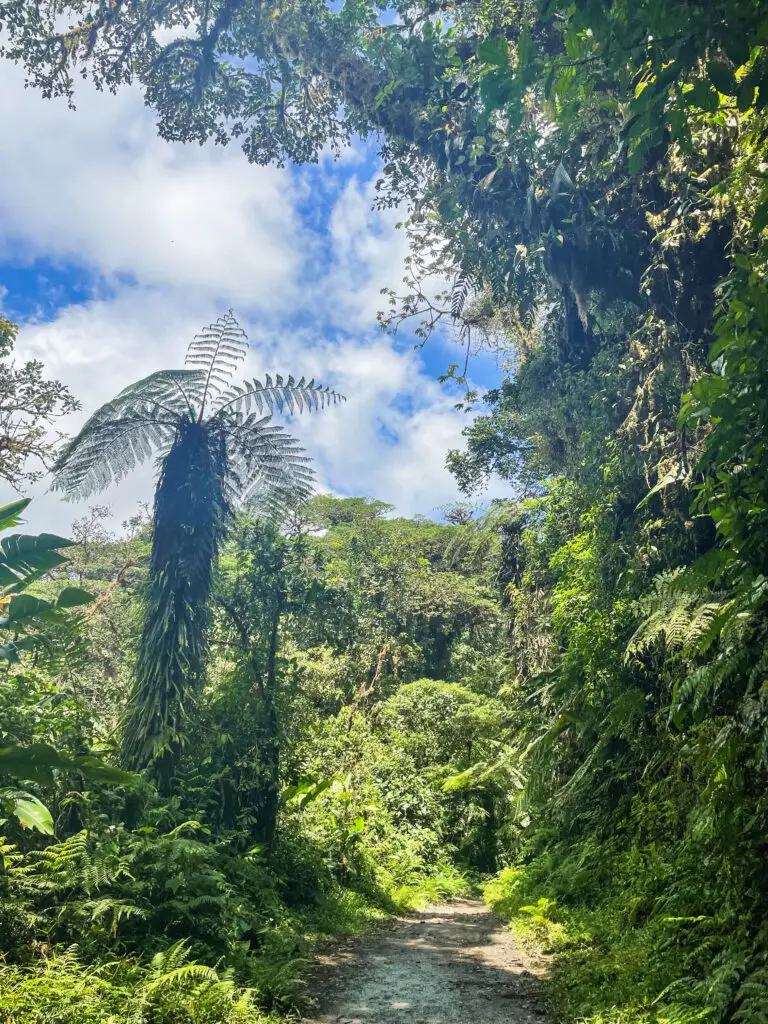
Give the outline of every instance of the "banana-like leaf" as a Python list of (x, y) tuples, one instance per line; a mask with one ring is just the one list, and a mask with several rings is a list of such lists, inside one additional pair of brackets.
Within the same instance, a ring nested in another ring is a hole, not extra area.
[(51, 603), (28, 594), (21, 594), (12, 598), (8, 604), (6, 616), (0, 618), (0, 628), (12, 628), (23, 623), (30, 618), (38, 617), (52, 608)]
[(135, 786), (140, 782), (139, 777), (107, 764), (93, 755), (83, 755), (76, 757), (70, 757), (61, 753), (47, 743), (39, 742), (23, 746), (14, 743), (0, 748), (0, 773), (19, 779), (50, 786), (53, 782), (53, 769), (77, 773), (90, 780), (118, 785)]
[(29, 793), (18, 793), (11, 796), (12, 806), (11, 813), (17, 817), (22, 827), (26, 829), (33, 829), (47, 835), (53, 835), (54, 831), (52, 815), (48, 808), (36, 797)]
[(15, 534), (4, 539), (0, 545), (0, 595), (6, 595), (20, 592), (45, 573), (67, 561), (66, 557), (59, 553), (59, 549), (71, 546), (72, 542), (63, 538), (49, 534), (34, 536)]
[[(41, 619), (55, 623), (62, 620), (60, 612), (90, 603), (93, 599), (93, 595), (79, 587), (64, 587), (54, 603), (25, 593), (13, 596), (7, 604), (7, 614), (0, 617), (0, 629), (22, 629), (30, 620)], [(3, 657), (3, 651), (12, 645), (15, 652), (20, 648), (15, 644), (0, 648), (0, 660), (16, 660)]]
[(0, 532), (17, 526), (21, 520), (21, 515), (30, 503), (31, 499), (24, 498), (0, 507)]

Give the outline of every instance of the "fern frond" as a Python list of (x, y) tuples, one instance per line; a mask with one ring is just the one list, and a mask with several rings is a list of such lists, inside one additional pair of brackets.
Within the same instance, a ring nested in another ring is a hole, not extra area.
[(149, 974), (150, 981), (154, 981), (179, 967), (187, 962), (189, 954), (189, 939), (180, 939), (170, 946), (154, 955), (152, 959)]
[(196, 389), (196, 398), (199, 403), (198, 419), (202, 421), (209, 398), (218, 396), (229, 382), (238, 365), (245, 359), (248, 349), (247, 337), (230, 310), (222, 317), (202, 330), (190, 343), (185, 361), (186, 366), (200, 372), (203, 383)]
[(278, 373), (273, 380), (270, 374), (265, 374), (264, 383), (255, 378), (243, 385), (232, 385), (220, 398), (215, 415), (229, 415), (233, 413), (250, 414), (252, 407), (261, 415), (266, 409), (271, 415), (276, 409), (281, 412), (287, 410), (292, 415), (296, 413), (317, 411), (327, 406), (334, 405), (346, 400), (345, 396), (329, 388), (316, 383), (313, 378), (308, 381), (302, 376), (297, 382), (291, 374), (286, 380)]
[(170, 447), (181, 419), (190, 412), (190, 389), (200, 385), (200, 372), (193, 371), (159, 371), (130, 386), (95, 412), (75, 437), (63, 447), (54, 465), (51, 489), (65, 492), (67, 497), (85, 497), (120, 481), (139, 464), (153, 455)]
[(194, 962), (188, 963), (189, 949), (189, 941), (183, 938), (153, 957), (147, 979), (141, 987), (142, 994), (149, 998), (166, 988), (181, 986), (185, 984), (202, 982), (220, 983), (219, 973), (213, 968)]
[(149, 913), (146, 909), (125, 901), (117, 900), (108, 897), (97, 901), (85, 904), (86, 911), (90, 911), (90, 916), (92, 921), (108, 919), (110, 932), (115, 935), (121, 922), (133, 918), (145, 919), (149, 917)]
[(462, 313), (468, 297), (475, 284), (473, 276), (460, 272), (455, 279), (451, 295), (451, 314), (453, 318), (458, 319)]
[(190, 963), (173, 969), (155, 980), (144, 985), (141, 989), (145, 995), (151, 996), (163, 988), (182, 985), (186, 983), (204, 981), (215, 982), (219, 981), (217, 972), (212, 968), (196, 963)]
[(226, 484), (230, 500), (243, 501), (258, 495), (278, 502), (304, 500), (310, 496), (313, 488), (314, 476), (310, 460), (297, 440), (280, 426), (272, 423), (270, 416), (260, 417), (253, 414), (240, 422), (222, 425), (222, 433), (226, 438), (229, 460)]
[(679, 651), (688, 656), (705, 653), (720, 635), (735, 609), (734, 600), (719, 599), (688, 570), (678, 570), (660, 575), (655, 581), (653, 591), (638, 603), (643, 619), (628, 643), (626, 654), (627, 659), (644, 651), (662, 641), (670, 651)]
[(768, 1024), (768, 968), (762, 966), (748, 976), (740, 986), (737, 994), (738, 1008), (733, 1015), (733, 1021), (738, 1024)]

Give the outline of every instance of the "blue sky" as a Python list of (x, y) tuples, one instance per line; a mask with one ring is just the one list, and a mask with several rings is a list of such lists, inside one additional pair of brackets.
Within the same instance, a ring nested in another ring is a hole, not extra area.
[[(0, 181), (0, 293), (3, 311), (21, 323), (18, 355), (42, 359), (49, 374), (64, 381), (81, 401), (84, 410), (62, 426), (71, 434), (95, 408), (131, 381), (162, 367), (182, 365), (186, 346), (195, 331), (231, 306), (247, 331), (252, 345), (244, 376), (273, 371), (312, 375), (349, 395), (349, 403), (292, 426), (316, 461), (320, 487), (341, 494), (368, 494), (389, 501), (403, 514), (427, 513), (458, 495), (444, 464), (446, 449), (459, 445), (467, 416), (454, 410), (456, 391), (438, 384), (435, 377), (460, 355), (449, 339), (434, 338), (419, 352), (407, 331), (392, 339), (377, 328), (376, 313), (384, 303), (379, 289), (401, 285), (407, 240), (395, 226), (403, 211), (374, 211), (375, 147), (358, 143), (338, 159), (303, 168), (252, 167), (237, 149), (173, 145), (157, 138), (151, 114), (133, 89), (106, 96), (84, 86), (78, 95), (76, 112), (25, 89), (20, 71), (0, 64)], [(28, 527), (63, 531), (86, 506), (64, 504), (42, 486), (35, 487)], [(114, 490), (93, 500), (111, 505), (117, 522), (131, 514), (139, 501), (151, 498), (154, 467), (148, 465)], [(499, 379), (494, 360), (478, 358), (471, 363), (475, 381), (482, 387)]]

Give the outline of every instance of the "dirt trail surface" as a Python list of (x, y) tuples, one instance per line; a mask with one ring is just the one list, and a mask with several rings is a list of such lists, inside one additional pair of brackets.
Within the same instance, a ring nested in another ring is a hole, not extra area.
[(462, 900), (428, 908), (418, 914), (395, 922), (318, 959), (312, 985), (317, 1004), (314, 1014), (304, 1018), (302, 1024), (545, 1024), (538, 994), (542, 965), (534, 963), (516, 945), (509, 930), (479, 902)]

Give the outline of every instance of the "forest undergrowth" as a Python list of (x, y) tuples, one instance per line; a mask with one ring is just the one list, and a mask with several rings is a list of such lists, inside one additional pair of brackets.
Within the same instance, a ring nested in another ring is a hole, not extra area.
[[(315, 499), (303, 513), (302, 529), (324, 534), (286, 538), (268, 524), (242, 516), (221, 558), (220, 615), (212, 628), (213, 657), (195, 728), (178, 766), (173, 796), (161, 797), (150, 782), (111, 768), (110, 729), (130, 699), (131, 639), (139, 635), (149, 527), (139, 515), (117, 541), (103, 527), (106, 510), (97, 506), (75, 525), (76, 543), (46, 581), (33, 585), (38, 600), (52, 601), (76, 580), (94, 602), (84, 616), (48, 627), (57, 647), (36, 649), (37, 666), (16, 661), (0, 682), (4, 736), (0, 754), (5, 770), (36, 780), (26, 791), (7, 789), (0, 900), (4, 958), (0, 968), (0, 1020), (18, 1022), (193, 1022), (265, 1021), (301, 1006), (304, 975), (318, 940), (360, 932), (376, 919), (470, 891), (471, 858), (458, 865), (454, 855), (463, 844), (489, 843), (481, 813), (468, 832), (462, 821), (472, 801), (444, 792), (445, 781), (473, 762), (468, 745), (482, 750), (495, 720), (482, 694), (462, 685), (420, 675), (425, 671), (453, 674), (452, 662), (474, 657), (499, 628), (498, 614), (477, 581), (444, 560), (441, 546), (454, 527), (380, 518), (385, 505), (360, 499)], [(248, 616), (269, 614), (268, 589), (278, 578), (287, 591), (278, 673), (279, 737), (270, 736), (270, 710), (254, 689), (253, 667), (263, 638), (249, 622), (250, 646), (237, 646)], [(281, 789), (275, 835), (264, 835), (260, 808), (269, 796), (268, 741), (281, 741)], [(66, 666), (56, 651), (67, 646)]]

